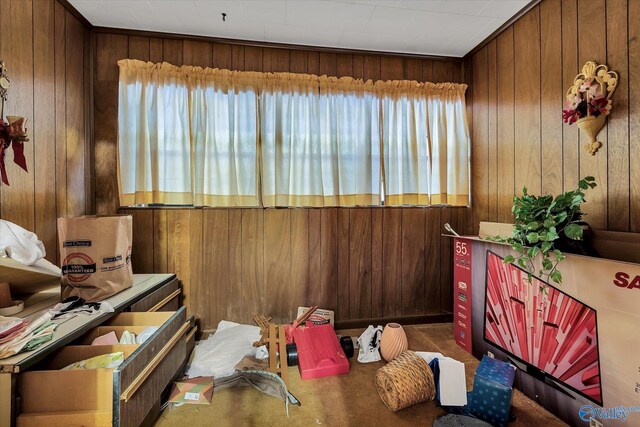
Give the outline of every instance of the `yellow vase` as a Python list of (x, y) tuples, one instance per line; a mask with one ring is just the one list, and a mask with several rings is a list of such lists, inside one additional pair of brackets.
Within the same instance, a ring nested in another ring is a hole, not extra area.
[(604, 125), (606, 117), (604, 114), (597, 116), (589, 116), (578, 119), (576, 123), (579, 128), (589, 139), (586, 145), (587, 151), (593, 156), (603, 144), (596, 140), (598, 134)]

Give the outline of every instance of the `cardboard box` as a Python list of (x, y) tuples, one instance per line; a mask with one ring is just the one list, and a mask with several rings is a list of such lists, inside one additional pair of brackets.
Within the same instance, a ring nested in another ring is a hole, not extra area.
[(502, 427), (506, 427), (509, 421), (510, 410), (512, 394), (512, 387), (515, 376), (515, 366), (489, 357), (485, 355), (477, 369), (475, 374), (473, 390), (469, 397), (469, 409), (471, 414), (495, 426)]
[[(319, 325), (329, 323), (334, 326), (334, 312), (330, 310), (322, 309), (318, 308), (309, 318), (307, 321), (316, 325)], [(308, 311), (311, 307), (298, 307), (297, 317), (299, 317)]]

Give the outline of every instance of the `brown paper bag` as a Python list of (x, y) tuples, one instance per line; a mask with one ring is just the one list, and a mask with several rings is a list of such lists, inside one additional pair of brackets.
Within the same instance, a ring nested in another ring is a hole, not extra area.
[(132, 239), (132, 215), (117, 215), (115, 216), (87, 216), (71, 218), (57, 218), (62, 275), (62, 298), (65, 299), (70, 296), (78, 296), (88, 301), (100, 301), (123, 290), (132, 286), (133, 280), (131, 261)]

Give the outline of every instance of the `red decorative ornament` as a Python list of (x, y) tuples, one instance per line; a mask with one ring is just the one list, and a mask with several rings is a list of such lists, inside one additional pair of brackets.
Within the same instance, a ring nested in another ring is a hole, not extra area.
[(28, 141), (26, 129), (23, 128), (25, 121), (24, 117), (18, 117), (13, 116), (8, 117), (9, 123), (4, 122), (0, 117), (0, 176), (4, 185), (10, 185), (7, 177), (5, 161), (5, 153), (11, 145), (14, 156), (13, 162), (27, 172), (28, 172), (26, 160), (24, 153), (24, 142)]

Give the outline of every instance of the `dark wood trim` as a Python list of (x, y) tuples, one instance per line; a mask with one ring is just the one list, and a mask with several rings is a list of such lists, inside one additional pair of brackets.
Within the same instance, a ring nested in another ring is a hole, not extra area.
[(335, 329), (351, 329), (364, 327), (365, 328), (369, 325), (385, 325), (388, 323), (398, 323), (404, 325), (406, 325), (440, 323), (451, 323), (453, 320), (453, 313), (438, 313), (436, 314), (432, 314), (412, 316), (392, 317), (346, 320), (335, 322)]
[(58, 4), (59, 3), (68, 11), (82, 23), (87, 29), (92, 30), (94, 29), (94, 26), (67, 0), (57, 0)]
[(397, 52), (375, 51), (340, 48), (300, 45), (270, 42), (265, 42), (250, 40), (232, 39), (184, 34), (169, 33), (139, 30), (117, 28), (103, 27), (97, 26), (92, 28), (93, 33), (102, 33), (170, 39), (183, 40), (202, 41), (225, 44), (258, 47), (263, 47), (304, 51), (333, 53), (342, 54), (352, 54), (401, 57), (406, 58), (415, 58), (431, 60), (446, 61), (461, 63), (463, 58), (457, 57), (430, 55), (422, 55), (418, 54)]
[(543, 1), (541, 0), (532, 0), (515, 15), (482, 41), (462, 58), (463, 60), (471, 57), (485, 46), (505, 30), (512, 25), (523, 16), (537, 5)]

